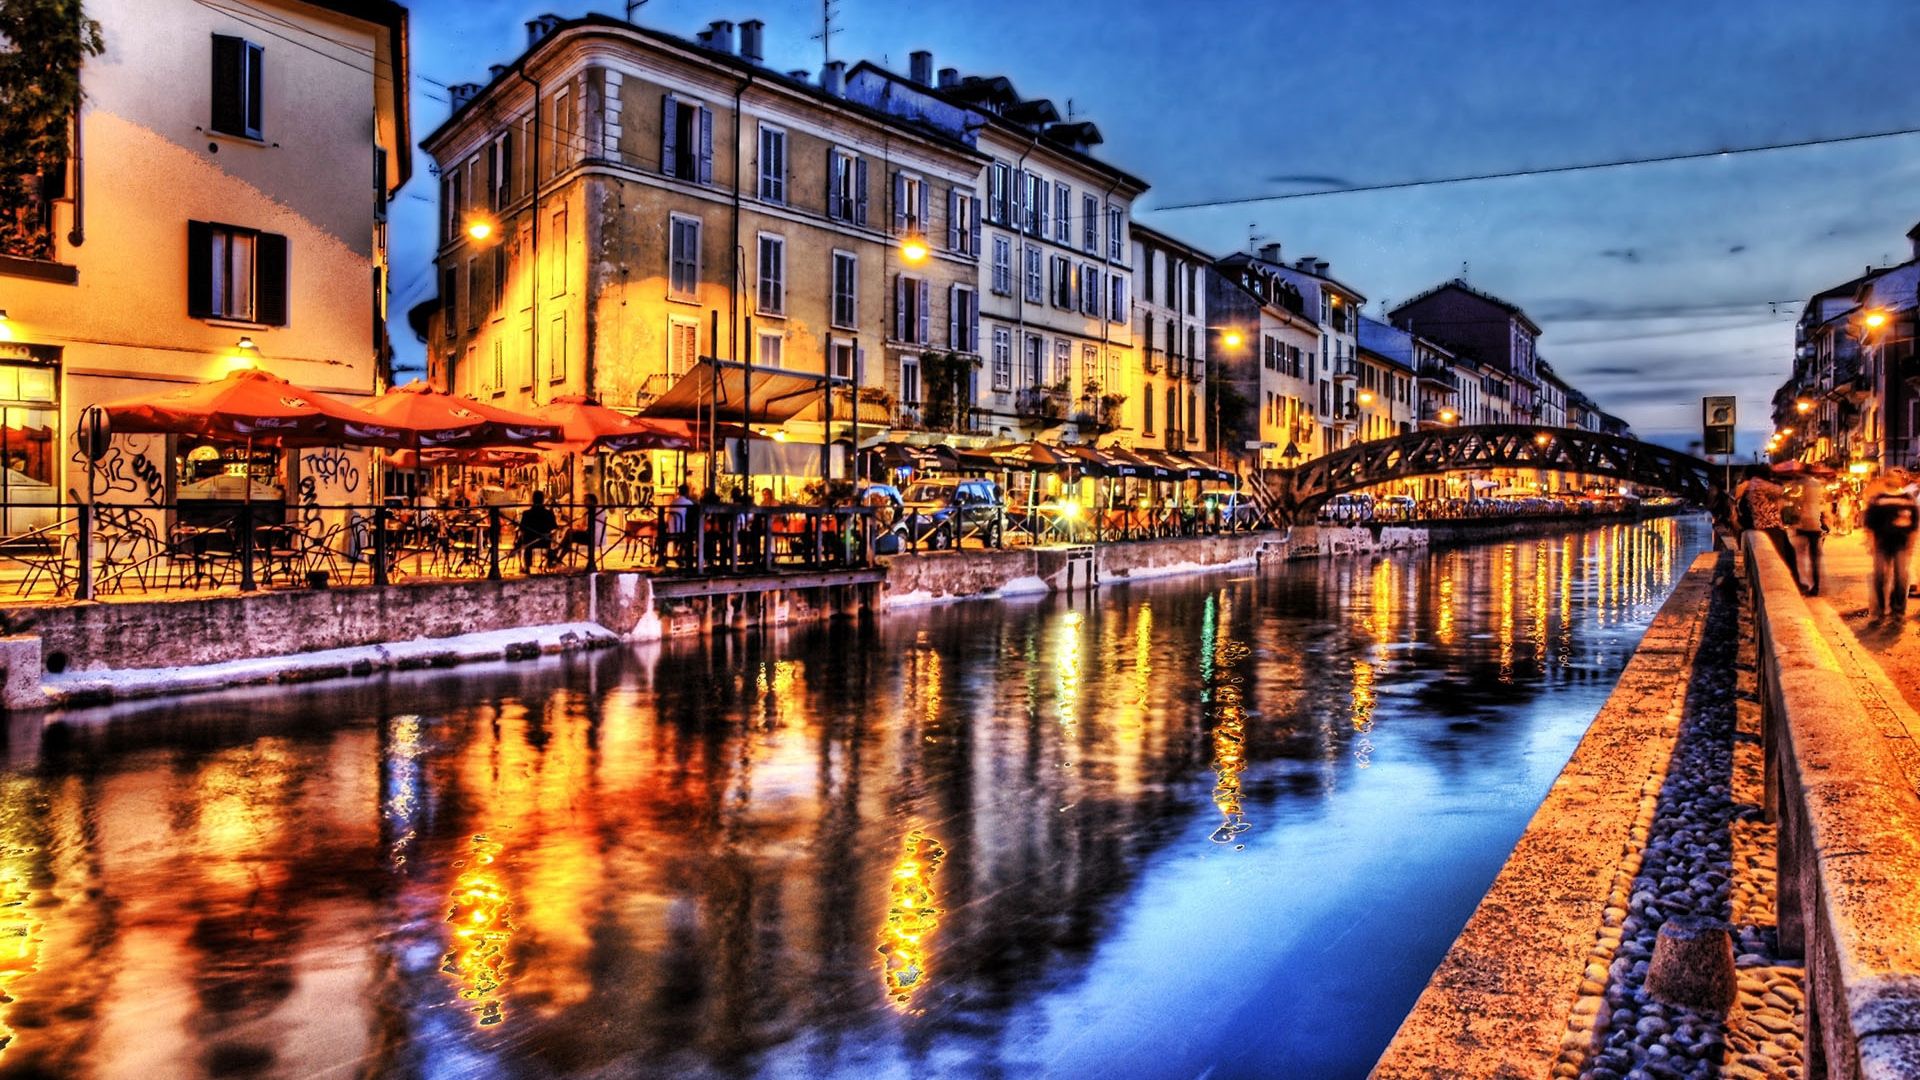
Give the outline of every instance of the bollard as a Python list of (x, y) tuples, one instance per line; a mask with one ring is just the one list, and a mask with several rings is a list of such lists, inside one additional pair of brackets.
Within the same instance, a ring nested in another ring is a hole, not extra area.
[(1667, 1004), (1724, 1013), (1734, 1002), (1737, 988), (1735, 962), (1729, 924), (1716, 919), (1691, 916), (1673, 916), (1661, 925), (1644, 982), (1646, 991), (1657, 1000)]
[[(383, 504), (375, 506), (373, 523), (374, 533), (374, 550), (373, 583), (377, 586), (389, 585), (387, 553), (387, 508)], [(243, 588), (250, 588), (250, 585), (243, 584)]]
[(255, 591), (256, 585), (253, 574), (253, 523), (251, 505), (244, 507), (240, 517), (240, 531), (241, 591), (246, 592)]
[(495, 581), (501, 580), (499, 556), (499, 548), (502, 531), (502, 517), (498, 506), (489, 506), (487, 531), (489, 555), (488, 580)]
[(93, 527), (92, 506), (87, 503), (81, 503), (77, 506), (78, 518), (78, 576), (76, 584), (76, 597), (81, 600), (94, 600), (93, 549)]

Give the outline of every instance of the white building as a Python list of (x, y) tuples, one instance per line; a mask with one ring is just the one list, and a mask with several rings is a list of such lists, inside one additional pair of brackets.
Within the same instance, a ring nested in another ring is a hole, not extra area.
[(1141, 407), (1128, 413), (1137, 422), (1138, 444), (1178, 451), (1199, 449), (1207, 443), (1207, 291), (1204, 278), (1212, 259), (1205, 253), (1161, 232), (1136, 223), (1132, 231), (1132, 264), (1135, 275), (1135, 336), (1140, 358)]
[[(90, 0), (85, 10), (100, 23), (105, 52), (83, 63), (83, 96), (65, 175), (46, 177), (46, 200), (31, 232), (0, 253), (0, 396), (8, 421), (7, 501), (64, 505), (89, 484), (74, 432), (86, 407), (220, 377), (247, 363), (312, 389), (357, 396), (374, 392), (386, 360), (386, 203), (410, 171), (406, 10), (387, 0), (255, 0), (229, 7), (186, 0)], [(154, 504), (194, 497), (196, 475), (244, 469), (238, 448), (193, 446), (171, 436), (119, 436), (93, 472), (93, 496), (105, 501)], [(251, 465), (257, 480), (288, 495), (301, 481), (301, 466), (263, 451)], [(13, 533), (52, 520), (58, 510), (9, 513), (5, 526)], [(368, 494), (323, 481), (317, 497)], [(326, 470), (364, 485), (365, 469)]]

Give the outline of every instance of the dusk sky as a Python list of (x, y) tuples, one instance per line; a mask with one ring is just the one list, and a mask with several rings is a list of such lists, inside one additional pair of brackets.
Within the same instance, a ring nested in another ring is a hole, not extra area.
[[(1790, 368), (1793, 323), (1807, 294), (1909, 254), (1904, 234), (1920, 217), (1920, 134), (1624, 168), (1197, 209), (1158, 209), (1178, 203), (1684, 153), (1920, 127), (1920, 14), (1911, 0), (1862, 0), (1842, 8), (1757, 0), (1684, 3), (1274, 3), (1256, 0), (1173, 5), (1145, 0), (931, 3), (839, 0), (834, 59), (872, 59), (904, 71), (910, 50), (931, 49), (937, 66), (1009, 77), (1020, 92), (1097, 122), (1107, 141), (1098, 153), (1154, 185), (1138, 206), (1139, 219), (1219, 254), (1248, 247), (1249, 235), (1331, 261), (1333, 275), (1368, 296), (1371, 315), (1463, 271), (1472, 284), (1523, 306), (1545, 329), (1540, 351), (1567, 378), (1650, 438), (1680, 446), (1697, 437), (1701, 394), (1738, 394), (1744, 453), (1766, 436), (1771, 393)], [(413, 0), (415, 133), (424, 136), (448, 116), (445, 84), (485, 80), (487, 64), (508, 62), (525, 47), (524, 21), (542, 12), (622, 14), (617, 1)], [(812, 0), (652, 1), (635, 15), (645, 25), (689, 37), (714, 18), (765, 19), (770, 68), (820, 67), (820, 4)], [(422, 153), (393, 225), (396, 340), (404, 365), (420, 365), (421, 347), (404, 327), (406, 309), (433, 293), (434, 183)]]

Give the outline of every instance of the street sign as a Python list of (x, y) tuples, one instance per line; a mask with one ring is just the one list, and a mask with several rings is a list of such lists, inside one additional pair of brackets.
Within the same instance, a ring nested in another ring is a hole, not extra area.
[(1730, 455), (1734, 452), (1734, 432), (1736, 424), (1736, 399), (1732, 396), (1704, 396), (1703, 402), (1704, 451), (1709, 455), (1719, 454)]
[(1245, 441), (1245, 448), (1251, 450), (1278, 449), (1278, 444), (1274, 442), (1255, 439)]

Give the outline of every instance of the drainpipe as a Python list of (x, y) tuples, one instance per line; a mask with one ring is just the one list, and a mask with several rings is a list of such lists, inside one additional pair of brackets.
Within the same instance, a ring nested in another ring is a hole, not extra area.
[(69, 245), (76, 247), (82, 246), (85, 242), (84, 221), (84, 201), (83, 168), (84, 164), (80, 101), (76, 100), (73, 111), (72, 130), (73, 188), (73, 223), (67, 238)]

